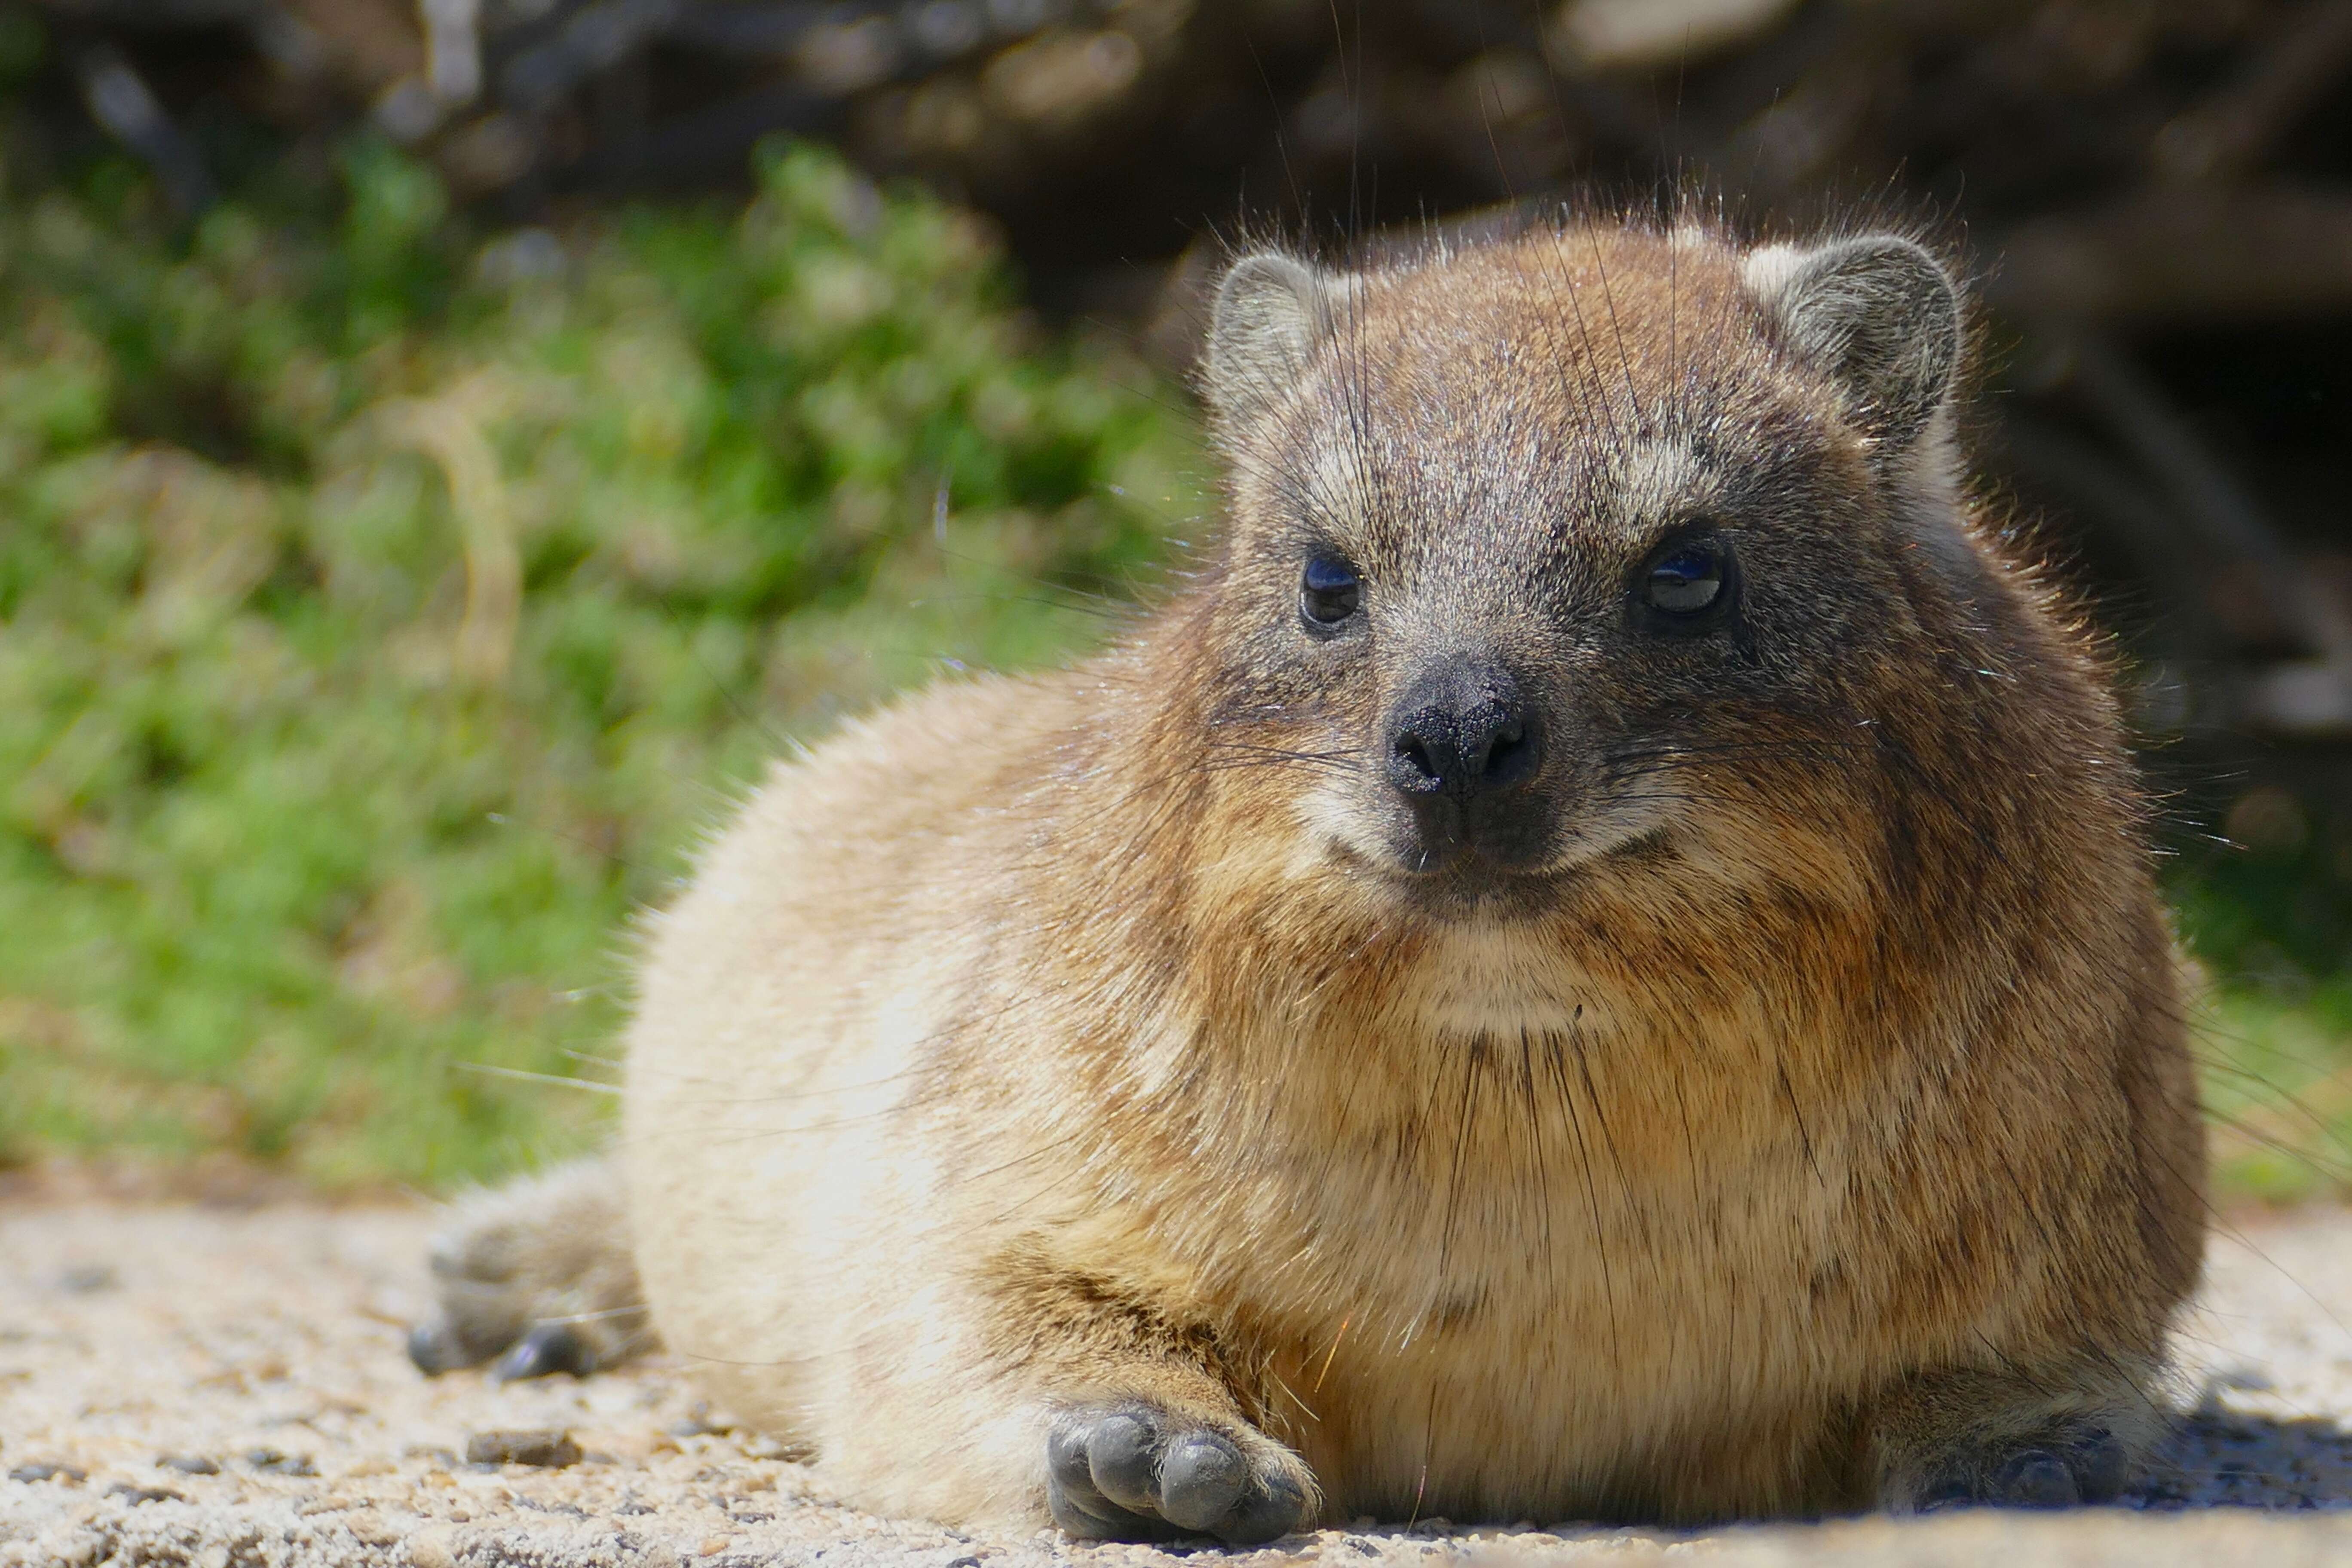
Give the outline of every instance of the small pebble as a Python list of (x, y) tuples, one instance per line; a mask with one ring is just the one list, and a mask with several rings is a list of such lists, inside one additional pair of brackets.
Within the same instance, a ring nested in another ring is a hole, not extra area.
[(468, 1436), (466, 1455), (468, 1464), (513, 1464), (554, 1468), (567, 1468), (582, 1461), (583, 1450), (566, 1433), (555, 1429), (485, 1432)]
[(309, 1456), (289, 1456), (273, 1448), (258, 1447), (247, 1451), (244, 1456), (245, 1461), (257, 1472), (293, 1477), (312, 1477), (318, 1474)]
[(185, 1456), (165, 1456), (157, 1459), (158, 1466), (189, 1475), (212, 1476), (220, 1474), (219, 1464), (210, 1458), (199, 1455)]
[(454, 1533), (446, 1525), (427, 1529), (411, 1537), (407, 1543), (406, 1553), (409, 1568), (456, 1568), (458, 1562)]

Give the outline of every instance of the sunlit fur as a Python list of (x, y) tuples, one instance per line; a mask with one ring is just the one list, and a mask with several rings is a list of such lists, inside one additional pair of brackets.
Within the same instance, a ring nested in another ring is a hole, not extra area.
[[(1338, 283), (1309, 356), (1256, 387), (1207, 385), (1231, 473), (1229, 531), (1205, 571), (1117, 648), (1066, 674), (940, 685), (775, 770), (654, 928), (629, 1060), (623, 1161), (640, 1275), (659, 1333), (740, 1415), (809, 1443), (856, 1503), (958, 1521), (1045, 1522), (1044, 1431), (1055, 1409), (1133, 1394), (1223, 1427), (1269, 1462), (1304, 1461), (1331, 1518), (1710, 1520), (1909, 1503), (1931, 1477), (2073, 1416), (2143, 1443), (2158, 1425), (2167, 1329), (2200, 1268), (2202, 1155), (2166, 921), (2151, 889), (2137, 785), (2089, 646), (1965, 512), (1944, 411), (1901, 429), (1797, 340), (1737, 247), (1703, 233), (1570, 222)], [(1522, 670), (1547, 722), (1541, 845), (1520, 863), (1427, 872), (1375, 769), (1385, 708), (1417, 660), (1475, 645)], [(1709, 637), (1660, 637), (1629, 612), (1628, 576), (1660, 532), (1704, 513), (1735, 542), (1744, 578), (1738, 623)], [(1302, 560), (1339, 551), (1363, 574), (1363, 620), (1346, 637), (1307, 637), (1297, 606)]]

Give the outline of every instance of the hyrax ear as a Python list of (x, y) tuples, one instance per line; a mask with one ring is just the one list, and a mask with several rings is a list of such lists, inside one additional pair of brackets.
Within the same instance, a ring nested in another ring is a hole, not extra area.
[(1315, 348), (1332, 332), (1347, 285), (1308, 264), (1278, 253), (1263, 252), (1243, 257), (1227, 271), (1218, 289), (1201, 375), (1202, 393), (1213, 409), (1227, 422), (1241, 423), (1288, 393), (1302, 378)]
[(1958, 292), (1944, 269), (1923, 247), (1899, 237), (1873, 234), (1808, 248), (1775, 245), (1750, 253), (1744, 270), (1749, 290), (1779, 319), (1787, 341), (1797, 352), (1830, 374), (1844, 392), (1853, 414), (1884, 447), (1901, 447), (1913, 440), (1945, 402), (1961, 353)]

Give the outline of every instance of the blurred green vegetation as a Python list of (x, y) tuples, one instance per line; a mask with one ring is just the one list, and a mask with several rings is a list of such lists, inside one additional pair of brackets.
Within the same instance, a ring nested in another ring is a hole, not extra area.
[(2212, 1138), (2217, 1194), (2221, 1200), (2287, 1203), (2322, 1195), (2352, 1195), (2352, 817), (2326, 810), (2326, 778), (2290, 785), (2285, 769), (2271, 768), (2248, 775), (2211, 830), (2200, 834), (2181, 824), (2166, 882), (2184, 938), (2205, 976), (2205, 993), (2193, 1006)]
[(429, 173), (365, 140), (310, 175), (271, 165), (190, 231), (174, 225), (133, 171), (106, 163), (76, 183), (0, 196), (0, 1159), (75, 1151), (239, 1152), (331, 1185), (401, 1181), (434, 1185), (570, 1151), (607, 1114), (603, 1097), (499, 1075), (596, 1076), (617, 1022), (630, 910), (662, 894), (692, 839), (787, 737), (957, 664), (1021, 667), (1065, 656), (1100, 634), (1092, 585), (1118, 588), (1163, 556), (1162, 520), (1196, 514), (1196, 437), (1177, 397), (1104, 345), (1046, 339), (1023, 323), (1001, 258), (974, 220), (915, 194), (879, 194), (828, 154), (801, 147), (767, 159), (748, 207), (609, 213), (566, 233), (475, 234)]
[(2221, 985), (2197, 1012), (2218, 1201), (2281, 1205), (2352, 1192), (2352, 991), (2340, 979), (2294, 995), (2238, 984)]
[[(278, 1163), (323, 1185), (442, 1184), (569, 1152), (595, 1135), (606, 1100), (529, 1077), (601, 1078), (623, 999), (630, 910), (662, 896), (694, 837), (782, 745), (943, 668), (1028, 666), (1068, 656), (1101, 636), (1103, 609), (1165, 560), (1170, 525), (1205, 510), (1196, 432), (1180, 397), (1116, 348), (1029, 327), (985, 230), (919, 195), (877, 192), (828, 154), (801, 147), (766, 158), (748, 205), (607, 211), (566, 229), (487, 233), (453, 212), (436, 178), (383, 145), (356, 140), (330, 163), (257, 158), (232, 199), (191, 228), (170, 218), (138, 172), (116, 161), (34, 182), (0, 157), (0, 1163), (68, 1152), (232, 1153)], [(2246, 850), (2192, 847), (2169, 873), (2184, 931), (2214, 982), (2200, 1011), (2224, 1196), (2282, 1200), (2352, 1187), (2352, 835), (2312, 829), (2298, 799), (2267, 784), (2246, 793), (2227, 826)]]

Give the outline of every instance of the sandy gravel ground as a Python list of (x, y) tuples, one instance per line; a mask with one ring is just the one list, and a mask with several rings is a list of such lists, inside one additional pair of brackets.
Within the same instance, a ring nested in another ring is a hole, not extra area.
[[(50, 1203), (0, 1205), (0, 1565), (384, 1563), (419, 1568), (825, 1565), (921, 1568), (1167, 1565), (1182, 1554), (1125, 1547), (1073, 1548), (1055, 1534), (989, 1538), (860, 1514), (833, 1502), (822, 1474), (752, 1435), (712, 1429), (676, 1365), (663, 1361), (618, 1375), (494, 1388), (472, 1373), (423, 1381), (402, 1356), (402, 1327), (420, 1304), (424, 1213), (273, 1205), (249, 1209)], [(1328, 1531), (1232, 1556), (1236, 1563), (1421, 1564), (1639, 1563), (1668, 1559), (1722, 1564), (1935, 1564), (2352, 1563), (2352, 1215), (2329, 1210), (2259, 1225), (2219, 1240), (2187, 1389), (2196, 1413), (2130, 1507), (2047, 1516), (1976, 1512), (1907, 1522), (1870, 1520), (1685, 1535), (1579, 1528), (1570, 1522), (1473, 1531), (1428, 1520), (1412, 1528)], [(580, 1458), (560, 1468), (467, 1463), (470, 1440), (503, 1429), (566, 1434)]]

